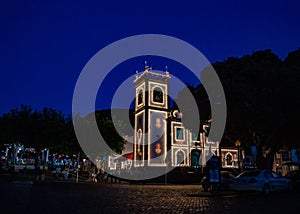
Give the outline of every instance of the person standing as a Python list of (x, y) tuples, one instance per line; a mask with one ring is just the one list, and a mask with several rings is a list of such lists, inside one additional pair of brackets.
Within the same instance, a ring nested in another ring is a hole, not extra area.
[(64, 180), (67, 181), (68, 180), (69, 172), (69, 167), (65, 167)]
[(13, 164), (11, 165), (10, 165), (9, 169), (11, 177), (10, 175), (10, 178), (12, 180), (14, 180), (15, 176), (15, 165)]
[(57, 165), (56, 170), (56, 179), (58, 179), (61, 173), (61, 169), (60, 165)]
[(34, 179), (36, 182), (40, 180), (40, 167), (39, 163), (36, 163), (35, 166), (35, 179)]
[(46, 176), (46, 169), (44, 165), (43, 168), (41, 172), (41, 181), (44, 181)]

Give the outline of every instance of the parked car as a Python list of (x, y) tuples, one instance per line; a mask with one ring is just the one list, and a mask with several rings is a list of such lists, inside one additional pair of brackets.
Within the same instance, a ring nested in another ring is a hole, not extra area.
[[(228, 171), (222, 171), (220, 172), (221, 176), (221, 181), (219, 186), (219, 190), (228, 190), (233, 178), (237, 175), (236, 173)], [(209, 180), (205, 175), (202, 179), (201, 184), (204, 190), (204, 191), (208, 191), (210, 188), (210, 184)]]
[(292, 185), (294, 190), (298, 190), (299, 192), (300, 188), (300, 170), (294, 170), (296, 171), (292, 171), (286, 174), (284, 177), (290, 179), (292, 181)]
[(265, 194), (269, 194), (271, 191), (275, 191), (284, 190), (292, 191), (292, 182), (290, 179), (286, 178), (279, 174), (270, 170), (254, 170), (250, 171), (245, 171), (240, 174), (236, 177), (232, 179), (232, 183), (230, 187), (230, 189), (240, 191), (257, 191), (261, 192)]

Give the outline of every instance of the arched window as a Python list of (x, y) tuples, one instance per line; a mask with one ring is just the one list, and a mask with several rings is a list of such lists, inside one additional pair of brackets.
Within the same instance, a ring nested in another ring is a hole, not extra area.
[(191, 151), (191, 163), (192, 167), (199, 166), (200, 164), (200, 159), (201, 151), (196, 149), (195, 149)]
[(153, 91), (153, 100), (154, 102), (163, 103), (163, 90), (162, 92), (161, 88), (157, 87), (155, 87)]
[(233, 157), (231, 153), (227, 153), (225, 158), (226, 160), (226, 165), (228, 166), (232, 166), (233, 162)]
[(182, 151), (178, 151), (177, 154), (177, 165), (184, 164), (184, 153)]
[(138, 105), (142, 104), (143, 102), (143, 90), (139, 90), (138, 97)]

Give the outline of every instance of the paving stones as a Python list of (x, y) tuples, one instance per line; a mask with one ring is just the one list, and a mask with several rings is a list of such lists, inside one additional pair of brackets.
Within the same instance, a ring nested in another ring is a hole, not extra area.
[(148, 185), (126, 184), (77, 183), (47, 182), (42, 183), (18, 182), (14, 182), (0, 181), (0, 190), (2, 194), (1, 203), (2, 208), (13, 208), (11, 213), (49, 213), (53, 214), (66, 213), (70, 213), (74, 214), (81, 213), (128, 213), (132, 214), (137, 213), (152, 213), (156, 214), (165, 213), (239, 213), (261, 213), (262, 210), (275, 211), (280, 210), (276, 206), (286, 207), (284, 203), (292, 203), (298, 210), (297, 197), (286, 195), (282, 197), (279, 195), (264, 197), (260, 195), (250, 194), (252, 195), (225, 194), (213, 195), (203, 192), (200, 185)]

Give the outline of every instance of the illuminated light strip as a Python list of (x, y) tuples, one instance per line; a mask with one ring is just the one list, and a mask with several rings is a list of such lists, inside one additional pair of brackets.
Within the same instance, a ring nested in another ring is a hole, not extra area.
[(225, 153), (224, 157), (225, 159), (225, 163), (224, 167), (231, 168), (238, 168), (238, 164), (237, 166), (231, 165), (227, 165), (226, 158), (227, 155), (230, 155), (232, 158), (232, 163), (234, 159), (233, 158), (233, 154), (234, 152), (237, 156), (238, 154), (238, 149), (221, 149), (221, 154), (224, 153)]
[[(145, 86), (145, 82), (143, 82), (143, 83), (139, 85), (136, 89), (136, 99), (135, 104), (136, 102), (135, 108), (136, 110), (141, 107), (145, 105), (145, 89), (146, 91)], [(142, 90), (143, 92), (143, 100), (141, 104), (138, 104), (138, 99), (139, 91)]]
[[(145, 136), (144, 138), (145, 134), (145, 112), (143, 109), (142, 111), (136, 114), (135, 117), (135, 124), (134, 147), (134, 164), (135, 168), (137, 166), (144, 166), (145, 154)], [(142, 113), (143, 115), (143, 125), (142, 125), (143, 127), (142, 132), (143, 130), (142, 141), (142, 160), (140, 161), (136, 159), (136, 155), (137, 153), (136, 149), (137, 145), (136, 139), (137, 129), (137, 119)], [(138, 163), (140, 164), (137, 164)]]
[[(149, 101), (151, 105), (155, 106), (156, 105), (160, 107), (166, 108), (167, 110), (168, 106), (167, 100), (168, 90), (167, 83), (164, 84), (153, 81), (148, 81), (148, 97), (148, 101)], [(153, 95), (152, 97), (153, 89), (156, 87), (158, 87), (162, 89), (163, 95), (163, 103), (154, 102), (153, 99)]]
[(135, 82), (137, 82), (145, 76), (147, 79), (150, 76), (155, 77), (162, 78), (158, 80), (163, 81), (164, 81), (170, 78), (169, 72), (166, 72), (166, 74), (162, 74), (154, 72), (149, 71), (149, 68), (146, 68), (146, 69), (139, 77), (137, 73), (136, 78), (134, 81)]
[[(151, 127), (151, 112), (159, 113), (160, 114), (165, 116), (162, 118), (166, 119), (167, 117), (167, 112), (165, 112), (157, 110), (149, 109), (148, 112), (148, 144), (148, 165), (151, 166), (166, 166), (166, 163), (162, 164), (156, 164), (151, 163), (151, 149), (150, 149), (152, 144), (151, 139), (152, 128)], [(162, 155), (164, 160), (166, 159), (167, 149), (167, 136), (166, 132), (167, 128), (167, 124), (165, 120), (163, 122), (164, 129), (163, 133), (165, 133), (164, 136), (164, 154)], [(156, 158), (152, 159), (155, 160)]]
[[(184, 126), (183, 126), (181, 122), (172, 121), (171, 124), (171, 125), (173, 132), (171, 130), (171, 145), (178, 145), (178, 144), (174, 142), (174, 137), (176, 141), (179, 141), (184, 142), (185, 140), (185, 130), (186, 130)], [(183, 139), (177, 139), (177, 135), (176, 128), (182, 128)], [(182, 146), (188, 145), (188, 142), (187, 142)], [(174, 132), (175, 136), (173, 134)]]
[[(172, 149), (172, 153), (171, 151), (172, 157), (174, 157), (174, 162), (172, 162), (172, 166), (189, 166), (187, 158), (187, 154), (188, 150), (187, 148), (177, 147), (173, 146)], [(184, 163), (182, 164), (177, 164), (177, 153), (180, 151), (184, 153)], [(173, 160), (173, 158), (171, 159)]]
[[(151, 99), (152, 103), (163, 106), (165, 105), (165, 100), (166, 94), (165, 96), (165, 91), (162, 87), (157, 85), (156, 83), (152, 88), (150, 94), (151, 92), (152, 101)], [(154, 101), (153, 97), (154, 93), (154, 90), (155, 92), (157, 88), (163, 93), (163, 100), (162, 104), (161, 102), (158, 102)]]
[[(175, 139), (176, 141), (183, 142), (185, 141), (185, 128), (182, 126), (175, 126), (174, 128), (175, 134), (176, 132)], [(182, 138), (183, 139), (177, 138), (177, 132), (178, 129), (181, 130)], [(184, 143), (187, 144), (187, 143), (188, 142)]]

